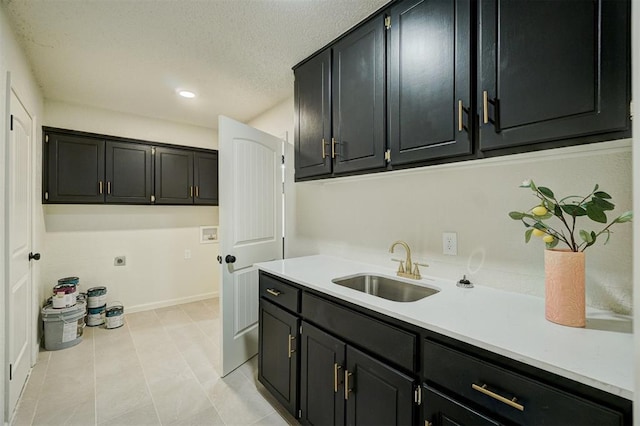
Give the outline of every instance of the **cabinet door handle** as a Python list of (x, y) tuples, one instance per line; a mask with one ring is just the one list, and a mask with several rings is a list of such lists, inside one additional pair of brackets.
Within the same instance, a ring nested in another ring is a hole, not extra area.
[(334, 159), (336, 158), (336, 152), (335, 147), (338, 142), (334, 139), (336, 138), (332, 138), (331, 141), (331, 158)]
[(524, 411), (524, 406), (516, 402), (518, 398), (514, 397), (511, 399), (506, 398), (498, 394), (487, 389), (486, 383), (481, 386), (475, 384), (471, 384), (473, 389), (482, 393), (505, 404), (510, 406), (520, 411)]
[(322, 159), (325, 159), (326, 157), (325, 147), (326, 143), (324, 138), (323, 137), (321, 141), (322, 147)]
[(193, 186), (190, 186), (190, 197), (193, 197)]
[(461, 132), (463, 131), (463, 102), (464, 101), (460, 100), (458, 102), (458, 131)]
[(339, 377), (339, 370), (342, 369), (342, 366), (337, 363), (334, 363), (334, 393), (338, 393)]
[(282, 293), (281, 292), (277, 290), (269, 288), (267, 288), (266, 291), (270, 294), (277, 297), (278, 296)]
[(107, 181), (107, 194), (111, 194), (111, 182), (109, 181)]
[(103, 181), (99, 181), (99, 194), (103, 194)]
[(293, 353), (295, 352), (295, 349), (293, 349), (293, 340), (297, 339), (296, 338), (296, 337), (289, 334), (288, 341), (288, 358), (291, 358)]
[(483, 91), (483, 123), (486, 124), (489, 122), (488, 113), (488, 93), (487, 91)]
[(196, 198), (199, 198), (199, 187), (197, 184), (195, 187), (195, 194)]
[(344, 395), (345, 400), (348, 400), (349, 394), (351, 391), (352, 393), (352, 389), (349, 388), (349, 377), (352, 376), (352, 372), (351, 374), (348, 370), (345, 370), (344, 381), (345, 384)]

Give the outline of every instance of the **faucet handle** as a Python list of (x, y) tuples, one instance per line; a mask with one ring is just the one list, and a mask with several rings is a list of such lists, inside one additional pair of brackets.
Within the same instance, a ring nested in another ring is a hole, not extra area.
[(403, 273), (405, 272), (404, 261), (405, 260), (397, 259), (390, 259), (395, 262), (399, 262), (398, 273)]
[(414, 266), (412, 273), (414, 275), (415, 279), (421, 279), (421, 275), (419, 270), (419, 266), (429, 267), (428, 266), (430, 265), (423, 263), (414, 262), (413, 264)]

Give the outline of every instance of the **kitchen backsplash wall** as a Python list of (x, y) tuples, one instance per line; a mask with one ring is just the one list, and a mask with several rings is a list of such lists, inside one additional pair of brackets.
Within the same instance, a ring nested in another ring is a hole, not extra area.
[[(408, 170), (293, 184), (288, 196), (290, 205), (287, 220), (287, 257), (319, 253), (346, 257), (396, 268), (397, 264), (389, 260), (404, 254), (389, 254), (388, 249), (392, 242), (399, 239), (407, 241), (412, 249), (414, 259), (431, 265), (422, 273), (455, 280), (466, 274), (474, 283), (542, 297), (544, 293), (543, 243), (536, 239), (524, 244), (524, 226), (508, 217), (508, 211), (529, 209), (536, 201), (529, 191), (518, 187), (524, 179), (531, 178), (538, 184), (551, 187), (557, 194), (587, 194), (596, 183), (612, 195), (617, 215), (632, 208), (632, 178), (631, 139), (609, 142)], [(587, 250), (587, 301), (589, 305), (627, 314), (632, 311), (632, 223), (615, 226), (608, 246), (598, 244)], [(286, 117), (291, 135), (293, 130), (293, 102), (288, 101), (251, 123), (274, 134), (282, 133)], [(458, 256), (442, 255), (442, 232), (457, 232)]]
[[(219, 265), (216, 261), (218, 244), (200, 244), (199, 227), (203, 225), (218, 225), (218, 207), (206, 206), (136, 206), (114, 205), (42, 205), (45, 229), (42, 265), (43, 292), (47, 293), (58, 278), (71, 275), (79, 276), (82, 290), (97, 285), (108, 286), (108, 299), (121, 301), (128, 311), (157, 307), (217, 295), (219, 288)], [(213, 149), (217, 149), (217, 132), (208, 129), (53, 101), (45, 101), (43, 125), (124, 137)], [(126, 266), (114, 267), (114, 256), (126, 256)], [(190, 258), (185, 259), (185, 250), (190, 250)]]

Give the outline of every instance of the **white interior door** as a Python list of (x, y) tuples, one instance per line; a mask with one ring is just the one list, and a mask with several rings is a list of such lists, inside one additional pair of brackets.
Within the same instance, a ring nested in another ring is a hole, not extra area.
[(6, 300), (7, 308), (5, 321), (7, 329), (6, 356), (9, 364), (8, 381), (5, 389), (6, 401), (5, 411), (10, 418), (13, 412), (30, 369), (31, 344), (30, 327), (31, 307), (31, 290), (32, 284), (30, 263), (32, 218), (31, 171), (32, 120), (16, 94), (11, 89), (10, 100), (11, 125), (7, 146), (6, 231), (7, 275)]
[(222, 328), (222, 375), (226, 375), (258, 352), (258, 272), (253, 263), (282, 258), (282, 225), (283, 221), (282, 196), (282, 140), (236, 121), (220, 116), (219, 121), (219, 193), (220, 253), (222, 264), (222, 289), (221, 294)]

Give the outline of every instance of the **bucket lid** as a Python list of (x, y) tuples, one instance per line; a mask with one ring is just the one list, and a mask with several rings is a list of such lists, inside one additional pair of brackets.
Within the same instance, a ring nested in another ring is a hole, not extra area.
[(41, 312), (43, 319), (50, 317), (58, 317), (61, 315), (73, 315), (77, 313), (76, 311), (84, 315), (85, 309), (85, 302), (81, 301), (77, 301), (77, 302), (74, 306), (63, 308), (53, 308), (51, 302), (43, 307)]
[(86, 293), (102, 292), (102, 291), (106, 292), (106, 290), (107, 290), (105, 286), (98, 286), (90, 288), (89, 288)]
[(110, 317), (111, 316), (116, 316), (121, 314), (124, 312), (124, 308), (122, 304), (113, 304), (115, 305), (111, 305), (106, 308), (106, 316)]
[(76, 290), (76, 285), (72, 284), (59, 284), (53, 287), (53, 289), (54, 294), (57, 293), (64, 292), (65, 294), (74, 293)]
[(77, 284), (79, 280), (79, 278), (77, 277), (66, 277), (58, 280), (59, 285), (60, 284), (69, 283)]

